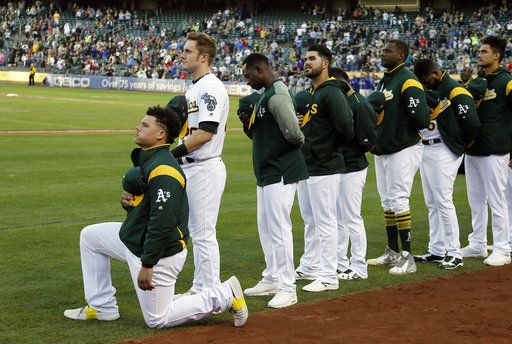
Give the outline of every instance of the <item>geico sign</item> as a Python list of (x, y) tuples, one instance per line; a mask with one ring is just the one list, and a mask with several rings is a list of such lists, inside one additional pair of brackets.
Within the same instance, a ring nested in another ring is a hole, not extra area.
[(90, 85), (90, 79), (86, 77), (60, 76), (54, 78), (54, 81), (55, 85), (62, 87), (75, 87), (88, 88)]

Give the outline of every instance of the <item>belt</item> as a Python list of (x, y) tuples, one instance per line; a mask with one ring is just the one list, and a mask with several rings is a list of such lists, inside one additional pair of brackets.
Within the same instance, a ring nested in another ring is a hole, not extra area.
[(195, 159), (188, 157), (181, 157), (177, 159), (177, 160), (179, 164), (180, 165), (192, 163), (196, 162), (195, 161)]
[(431, 145), (435, 144), (440, 143), (442, 142), (441, 138), (436, 138), (434, 139), (424, 140), (420, 141), (423, 143), (421, 144), (427, 145)]

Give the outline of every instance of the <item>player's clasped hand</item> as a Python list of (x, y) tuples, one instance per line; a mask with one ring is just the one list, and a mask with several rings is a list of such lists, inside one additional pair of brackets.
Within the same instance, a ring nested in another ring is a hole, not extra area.
[(129, 208), (133, 206), (132, 203), (131, 203), (134, 198), (131, 194), (125, 191), (123, 191), (121, 195), (121, 203), (123, 208)]
[(249, 119), (249, 116), (243, 111), (238, 110), (237, 113), (238, 116), (240, 120), (243, 124), (246, 124)]
[(153, 269), (151, 268), (141, 267), (141, 268), (138, 275), (137, 282), (140, 289), (145, 290), (150, 290), (154, 289), (152, 282), (153, 273)]

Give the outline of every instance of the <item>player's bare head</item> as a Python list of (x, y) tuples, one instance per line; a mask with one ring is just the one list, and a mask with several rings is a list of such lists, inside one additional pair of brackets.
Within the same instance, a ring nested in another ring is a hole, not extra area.
[(306, 59), (304, 67), (305, 75), (310, 78), (314, 78), (320, 75), (325, 69), (326, 73), (332, 62), (332, 53), (326, 46), (322, 45), (313, 45), (308, 48), (306, 55)]
[(468, 82), (472, 77), (473, 75), (473, 69), (468, 67), (461, 69), (460, 75), (461, 81), (464, 83)]
[(503, 60), (505, 52), (506, 46), (506, 40), (495, 36), (487, 36), (482, 42), (478, 55), (478, 66), (484, 68), (491, 66), (497, 66)]
[(248, 80), (248, 85), (254, 89), (258, 90), (265, 87), (266, 80), (272, 78), (272, 73), (269, 62), (266, 56), (260, 53), (252, 53), (245, 58), (242, 64), (244, 77)]
[(415, 63), (414, 68), (414, 73), (419, 80), (425, 85), (430, 88), (436, 88), (439, 84), (442, 77), (442, 73), (431, 59), (420, 59)]
[(184, 53), (190, 50), (188, 53), (193, 53), (197, 52), (196, 60), (202, 63), (206, 63), (211, 66), (216, 56), (217, 41), (213, 38), (205, 33), (199, 32), (191, 32), (187, 34), (186, 41), (184, 48)]
[(333, 77), (338, 80), (343, 81), (348, 83), (349, 81), (349, 77), (347, 73), (341, 68), (337, 67), (333, 67), (329, 68), (329, 77)]
[(409, 46), (404, 42), (400, 40), (388, 40), (382, 50), (380, 55), (381, 61), (382, 66), (388, 69), (392, 69), (401, 64), (405, 62), (406, 59), (409, 54)]
[(146, 115), (149, 116), (154, 117), (157, 124), (165, 133), (166, 137), (165, 142), (168, 143), (173, 143), (178, 136), (181, 128), (180, 120), (178, 114), (173, 109), (169, 108), (163, 108), (158, 106), (148, 108)]

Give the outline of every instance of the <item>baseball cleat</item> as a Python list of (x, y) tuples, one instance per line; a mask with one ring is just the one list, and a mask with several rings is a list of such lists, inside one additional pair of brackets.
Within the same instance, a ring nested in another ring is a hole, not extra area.
[(387, 246), (386, 245), (385, 253), (381, 256), (377, 258), (367, 260), (367, 264), (370, 265), (376, 266), (383, 265), (395, 265), (399, 262), (400, 258), (400, 254), (399, 253), (394, 251)]
[(396, 266), (390, 269), (388, 273), (395, 275), (402, 275), (410, 273), (414, 273), (417, 271), (415, 262), (413, 257), (410, 253), (406, 251), (402, 251), (402, 253), (399, 261), (396, 265)]
[(243, 293), (247, 296), (263, 296), (272, 295), (276, 294), (278, 290), (277, 285), (278, 284), (272, 283), (266, 283), (262, 281), (259, 281), (254, 287), (245, 289)]
[(233, 302), (229, 311), (233, 313), (234, 321), (234, 326), (239, 327), (243, 326), (246, 322), (248, 318), (249, 314), (248, 308), (246, 304), (241, 285), (236, 277), (232, 276), (226, 281), (230, 288), (232, 293), (233, 298)]
[(495, 251), (494, 251), (482, 262), (485, 264), (492, 266), (500, 266), (504, 265), (509, 264), (511, 263), (511, 259), (510, 254), (502, 254)]
[(294, 276), (296, 280), (307, 280), (314, 281), (317, 277), (317, 276), (309, 274), (306, 274), (302, 272), (296, 270)]
[(343, 280), (360, 280), (364, 278), (360, 276), (356, 273), (350, 269), (348, 269), (344, 271), (339, 273), (338, 275), (338, 279)]
[(323, 282), (318, 279), (316, 279), (316, 280), (309, 284), (303, 287), (302, 290), (310, 292), (319, 292), (331, 290), (335, 290), (339, 289), (339, 283), (336, 281), (335, 283)]
[(84, 307), (74, 309), (64, 310), (64, 316), (71, 319), (76, 320), (92, 320), (111, 321), (116, 320), (120, 317), (119, 312), (113, 312), (111, 313), (98, 311), (88, 306), (82, 306)]
[(465, 259), (467, 257), (484, 258), (488, 257), (488, 252), (486, 248), (479, 249), (471, 246), (472, 245), (469, 245), (461, 249), (462, 255)]
[(452, 256), (448, 256), (448, 254), (445, 258), (439, 265), (440, 268), (450, 270), (456, 269), (458, 267), (462, 267), (463, 265), (463, 260), (460, 258), (459, 258)]
[(275, 295), (268, 303), (268, 307), (273, 308), (284, 308), (292, 305), (297, 303), (297, 296), (295, 291), (291, 292), (282, 291), (278, 291)]
[(415, 263), (416, 262), (424, 262), (429, 263), (433, 262), (436, 263), (440, 263), (443, 261), (444, 257), (445, 256), (435, 255), (428, 252), (423, 254), (414, 256)]

